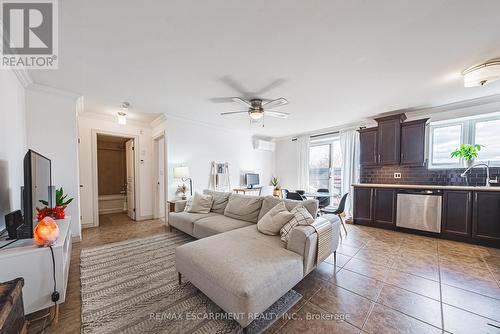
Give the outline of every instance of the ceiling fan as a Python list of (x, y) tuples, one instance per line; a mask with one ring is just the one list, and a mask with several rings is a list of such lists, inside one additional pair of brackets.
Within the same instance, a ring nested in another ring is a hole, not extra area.
[(274, 108), (286, 105), (289, 102), (284, 98), (280, 98), (266, 102), (261, 99), (256, 98), (248, 100), (243, 99), (238, 97), (235, 97), (231, 100), (242, 105), (249, 108), (247, 111), (243, 111), (223, 112), (220, 114), (223, 116), (230, 115), (234, 115), (247, 113), (250, 117), (252, 121), (256, 121), (260, 119), (264, 116), (269, 116), (284, 119), (288, 118), (289, 113), (281, 112), (268, 109), (270, 108)]

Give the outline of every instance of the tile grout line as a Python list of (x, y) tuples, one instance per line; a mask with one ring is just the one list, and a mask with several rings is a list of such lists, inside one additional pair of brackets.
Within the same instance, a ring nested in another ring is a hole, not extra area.
[(440, 245), (439, 242), (437, 247), (438, 267), (438, 273), (439, 283), (440, 303), (441, 320), (442, 326), (442, 333), (444, 334), (445, 332), (444, 317), (443, 304), (442, 285), (441, 278), (440, 259)]

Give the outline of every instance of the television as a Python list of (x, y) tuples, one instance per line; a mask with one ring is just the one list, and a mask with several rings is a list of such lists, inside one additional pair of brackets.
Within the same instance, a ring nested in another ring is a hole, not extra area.
[(259, 185), (259, 174), (251, 173), (246, 173), (245, 176), (245, 181), (247, 188), (252, 188), (256, 185)]
[(28, 150), (24, 158), (23, 164), (24, 172), (24, 185), (22, 193), (23, 201), (23, 208), (22, 206), (24, 224), (18, 228), (17, 239), (33, 238), (33, 231), (38, 222), (37, 215), (38, 210), (46, 208), (50, 208), (54, 205), (52, 198), (53, 197), (51, 173), (51, 160), (32, 150)]

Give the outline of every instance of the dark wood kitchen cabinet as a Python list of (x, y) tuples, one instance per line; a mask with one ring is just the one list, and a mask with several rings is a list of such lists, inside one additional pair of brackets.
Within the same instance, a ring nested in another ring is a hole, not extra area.
[(401, 149), (400, 164), (407, 166), (423, 166), (425, 163), (425, 135), (427, 119), (422, 119), (414, 121), (406, 122), (401, 125)]
[(368, 128), (359, 130), (360, 136), (360, 166), (373, 166), (377, 165), (377, 144), (378, 128)]
[(486, 241), (494, 246), (499, 247), (500, 245), (500, 192), (486, 191), (483, 192), (479, 191), (474, 192), (473, 206), (472, 237), (475, 239)]
[(377, 154), (378, 152), (377, 161), (378, 165), (396, 165), (400, 163), (401, 145), (401, 122), (405, 120), (406, 116), (403, 114), (399, 114), (376, 119), (375, 119), (378, 123), (377, 146)]
[(450, 190), (446, 190), (443, 194), (442, 224), (441, 228), (441, 232), (446, 235), (453, 237), (454, 236), (469, 238), (471, 237), (472, 223), (472, 191)]
[(373, 202), (372, 200), (374, 188), (355, 187), (354, 192), (354, 213), (353, 211), (354, 218), (354, 222), (365, 225), (370, 225), (373, 220)]
[(396, 189), (375, 188), (373, 192), (373, 221), (376, 225), (380, 225), (395, 226), (396, 196)]

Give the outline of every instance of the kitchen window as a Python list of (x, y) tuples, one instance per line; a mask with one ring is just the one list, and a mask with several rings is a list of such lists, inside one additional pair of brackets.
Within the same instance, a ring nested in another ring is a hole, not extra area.
[(461, 168), (465, 166), (465, 162), (451, 156), (451, 152), (458, 148), (462, 143), (467, 144), (479, 144), (483, 145), (476, 162), (489, 162), (493, 166), (500, 166), (500, 117), (498, 114), (494, 116), (486, 116), (458, 119), (450, 121), (443, 121), (432, 123), (430, 127), (429, 150), (429, 168)]

